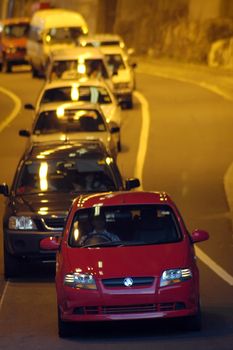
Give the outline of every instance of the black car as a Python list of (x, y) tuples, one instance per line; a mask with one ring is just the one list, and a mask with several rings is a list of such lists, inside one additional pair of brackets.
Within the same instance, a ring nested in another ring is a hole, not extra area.
[(6, 278), (17, 276), (20, 272), (21, 263), (31, 261), (55, 261), (55, 253), (51, 251), (46, 253), (40, 250), (40, 240), (48, 236), (57, 236), (61, 235), (67, 214), (73, 200), (81, 193), (89, 193), (124, 190), (140, 186), (139, 180), (134, 178), (124, 181), (114, 160), (107, 152), (103, 144), (99, 141), (85, 141), (76, 142), (36, 144), (31, 146), (24, 154), (19, 163), (11, 188), (6, 184), (0, 185), (0, 193), (7, 197), (3, 221), (4, 243), (4, 272)]

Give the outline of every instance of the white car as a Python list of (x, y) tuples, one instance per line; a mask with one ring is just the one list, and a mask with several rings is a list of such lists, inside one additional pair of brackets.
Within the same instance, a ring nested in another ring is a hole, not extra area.
[(124, 103), (127, 108), (133, 108), (133, 91), (136, 85), (134, 68), (136, 68), (136, 63), (132, 64), (129, 64), (128, 57), (125, 53), (120, 47), (116, 46), (101, 46), (101, 51), (104, 55), (107, 61), (108, 67), (111, 72), (112, 76), (113, 90), (115, 96)]
[(67, 103), (53, 103), (43, 104), (35, 116), (31, 131), (25, 130), (19, 130), (19, 136), (29, 137), (29, 143), (37, 143), (53, 141), (58, 141), (89, 140), (93, 140), (97, 139), (103, 142), (107, 150), (111, 153), (115, 159), (117, 155), (117, 145), (113, 136), (113, 134), (119, 132), (119, 127), (110, 123), (112, 122), (107, 123), (104, 115), (99, 104), (79, 102), (71, 102)]
[(98, 48), (106, 46), (117, 46), (125, 50), (126, 54), (131, 55), (135, 52), (133, 48), (126, 48), (126, 45), (123, 39), (120, 35), (111, 33), (95, 33), (97, 34), (83, 36), (85, 35), (80, 36), (78, 41), (80, 46), (87, 47), (96, 47)]
[[(32, 104), (26, 104), (25, 107), (26, 109), (30, 109), (38, 111), (41, 106), (56, 102), (62, 102), (60, 103), (71, 102), (76, 102), (80, 101), (85, 102), (96, 103), (100, 104), (102, 110), (108, 123), (110, 122), (115, 123), (121, 128), (121, 114), (122, 116), (121, 108), (117, 100), (111, 91), (108, 86), (104, 81), (96, 79), (91, 79), (83, 78), (77, 81), (73, 80), (55, 80), (50, 82), (46, 82), (41, 91), (37, 99), (35, 108)], [(121, 149), (120, 132), (115, 134), (118, 150), (119, 152)]]
[(66, 80), (79, 79), (85, 77), (92, 78), (96, 78), (105, 81), (108, 85), (111, 90), (113, 88), (112, 83), (111, 76), (111, 72), (109, 71), (107, 63), (103, 54), (99, 49), (92, 47), (77, 47), (72, 49), (62, 50), (53, 51), (48, 65), (47, 74), (47, 80), (50, 81), (59, 79)]

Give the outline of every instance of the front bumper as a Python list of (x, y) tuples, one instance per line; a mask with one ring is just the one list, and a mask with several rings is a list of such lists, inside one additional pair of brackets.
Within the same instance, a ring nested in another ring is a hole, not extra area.
[(89, 321), (134, 320), (143, 319), (166, 318), (174, 318), (195, 315), (198, 311), (198, 297), (194, 291), (193, 281), (187, 281), (175, 286), (175, 288), (171, 287), (156, 288), (157, 292), (153, 287), (144, 289), (142, 288), (127, 289), (125, 294), (120, 290), (114, 292), (98, 291), (76, 290), (65, 286), (63, 290), (63, 297), (58, 297), (58, 301), (61, 312), (61, 316), (64, 321), (82, 322)]
[(11, 231), (7, 230), (5, 233), (4, 243), (5, 241), (5, 249), (12, 255), (16, 257), (27, 258), (34, 260), (44, 261), (49, 260), (54, 260), (55, 262), (56, 254), (54, 251), (44, 251), (40, 249), (40, 241), (44, 238), (52, 236), (57, 236), (61, 234), (58, 232), (45, 232), (35, 231), (29, 232), (23, 231)]

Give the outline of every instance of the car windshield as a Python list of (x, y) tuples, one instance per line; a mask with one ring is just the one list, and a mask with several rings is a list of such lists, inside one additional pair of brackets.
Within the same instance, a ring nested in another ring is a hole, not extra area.
[(97, 157), (85, 157), (85, 153), (78, 158), (75, 158), (75, 154), (72, 154), (71, 159), (52, 159), (46, 160), (27, 161), (22, 168), (18, 177), (15, 190), (17, 195), (30, 194), (42, 192), (72, 192), (83, 193), (109, 191), (113, 191), (117, 190), (117, 184), (113, 172), (106, 159)]
[(3, 32), (5, 37), (14, 38), (18, 38), (27, 37), (28, 35), (29, 28), (29, 24), (27, 23), (18, 23), (20, 24), (16, 24), (8, 25), (4, 26)]
[(109, 75), (105, 65), (102, 59), (98, 59), (94, 58), (88, 59), (83, 58), (78, 60), (79, 59), (56, 60), (53, 62), (50, 77), (51, 80), (58, 79), (80, 79), (81, 77), (98, 78), (108, 79)]
[(72, 43), (75, 41), (77, 41), (81, 34), (82, 36), (83, 32), (81, 27), (64, 27), (62, 28), (52, 28), (46, 33), (45, 38), (46, 43), (51, 45), (61, 43)]
[(100, 113), (96, 110), (74, 109), (64, 110), (61, 105), (57, 110), (53, 110), (42, 112), (39, 115), (34, 128), (33, 134), (40, 135), (57, 133), (61, 132), (65, 133), (78, 132), (106, 132), (106, 127), (103, 118)]
[(117, 72), (117, 71), (122, 69), (126, 69), (126, 67), (122, 57), (120, 54), (107, 54), (105, 55), (106, 59), (109, 69), (113, 72)]
[(102, 207), (98, 206), (87, 209), (82, 209), (78, 210), (71, 226), (69, 237), (69, 243), (71, 247), (107, 247), (111, 246), (115, 247), (172, 243), (178, 242), (182, 239), (182, 235), (172, 209), (166, 205), (124, 205), (120, 206)]
[(41, 100), (41, 104), (55, 102), (78, 101), (82, 101), (94, 103), (107, 104), (111, 104), (112, 102), (111, 98), (108, 92), (104, 87), (92, 86), (77, 86), (75, 83), (71, 86), (54, 88), (45, 90)]

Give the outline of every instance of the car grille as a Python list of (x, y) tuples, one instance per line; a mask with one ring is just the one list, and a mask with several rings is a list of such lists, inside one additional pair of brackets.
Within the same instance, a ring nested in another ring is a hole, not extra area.
[(73, 314), (86, 315), (103, 315), (110, 314), (108, 315), (119, 314), (125, 314), (152, 313), (156, 312), (180, 310), (185, 309), (185, 304), (181, 302), (173, 302), (171, 303), (146, 304), (132, 305), (125, 305), (103, 306), (94, 306), (78, 307), (73, 310)]
[(65, 218), (63, 217), (57, 217), (55, 218), (51, 217), (43, 218), (41, 220), (45, 229), (48, 230), (62, 231), (64, 226), (65, 220)]
[[(132, 287), (144, 286), (148, 286), (153, 284), (154, 280), (154, 277), (132, 277), (132, 283), (133, 281)], [(114, 278), (112, 279), (103, 279), (102, 281), (103, 285), (107, 288), (116, 287), (125, 287), (124, 282), (125, 278)]]

